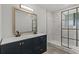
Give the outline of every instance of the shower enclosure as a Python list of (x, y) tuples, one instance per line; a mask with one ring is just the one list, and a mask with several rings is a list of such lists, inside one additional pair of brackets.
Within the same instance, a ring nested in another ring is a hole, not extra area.
[(77, 7), (72, 9), (66, 10), (61, 12), (61, 45), (66, 47), (71, 48), (78, 47), (79, 45), (79, 8)]

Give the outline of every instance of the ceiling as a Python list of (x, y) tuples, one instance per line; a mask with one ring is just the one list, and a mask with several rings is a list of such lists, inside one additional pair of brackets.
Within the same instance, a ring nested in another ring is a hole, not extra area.
[(73, 7), (71, 6), (76, 6), (78, 4), (39, 4), (37, 5), (43, 8), (47, 8), (46, 9), (53, 12), (59, 10), (66, 8)]

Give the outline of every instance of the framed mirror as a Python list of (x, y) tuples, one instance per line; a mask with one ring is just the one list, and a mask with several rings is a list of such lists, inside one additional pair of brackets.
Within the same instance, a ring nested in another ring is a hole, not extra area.
[(33, 13), (27, 12), (27, 11), (20, 8), (13, 8), (13, 33), (15, 34), (17, 31), (21, 33), (21, 34), (26, 33), (32, 33), (36, 34), (37, 32), (37, 15)]

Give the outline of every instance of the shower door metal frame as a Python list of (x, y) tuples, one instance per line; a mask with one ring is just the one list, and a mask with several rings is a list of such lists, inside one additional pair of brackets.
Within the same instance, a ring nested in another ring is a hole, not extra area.
[[(73, 38), (69, 38), (69, 32), (70, 28), (69, 30), (69, 10), (77, 9), (76, 10), (76, 17), (77, 15), (76, 20), (77, 18), (76, 23), (76, 30), (75, 28), (76, 32), (76, 48), (78, 45), (78, 40), (79, 42), (78, 37), (78, 29), (79, 31), (78, 26), (78, 22), (77, 22), (79, 14), (78, 13), (78, 9), (79, 7), (74, 7), (76, 8), (69, 9), (61, 12), (61, 42), (61, 46), (65, 46), (63, 44), (63, 39), (62, 38), (64, 38), (68, 39), (68, 43), (66, 44), (69, 45), (65, 47), (70, 48), (69, 43), (69, 41), (70, 39), (75, 40)], [(62, 13), (66, 11), (68, 11), (68, 28), (67, 29), (63, 28), (62, 27)], [(68, 36), (68, 37), (64, 37), (62, 35), (62, 30), (67, 30), (68, 34), (67, 36)], [(73, 28), (72, 30), (74, 30)]]

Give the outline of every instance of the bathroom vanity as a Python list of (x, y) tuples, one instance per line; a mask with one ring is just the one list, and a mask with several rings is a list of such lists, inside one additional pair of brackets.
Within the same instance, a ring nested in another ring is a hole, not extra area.
[(25, 35), (18, 37), (14, 37), (8, 38), (3, 40), (1, 44), (1, 54), (40, 54), (46, 51), (47, 49), (47, 35), (43, 34), (34, 34), (32, 35)]
[[(0, 45), (0, 53), (3, 54), (40, 54), (46, 51), (47, 49), (47, 44), (46, 46), (47, 42), (47, 35), (45, 34), (39, 34), (41, 33), (37, 34), (37, 15), (32, 12), (33, 13), (28, 12), (24, 9), (20, 8), (13, 8), (13, 14), (11, 15), (13, 15), (12, 19), (13, 17), (12, 24), (12, 28), (13, 34), (14, 36), (7, 38), (3, 38), (3, 39)], [(16, 33), (19, 33), (21, 35), (16, 35)]]

